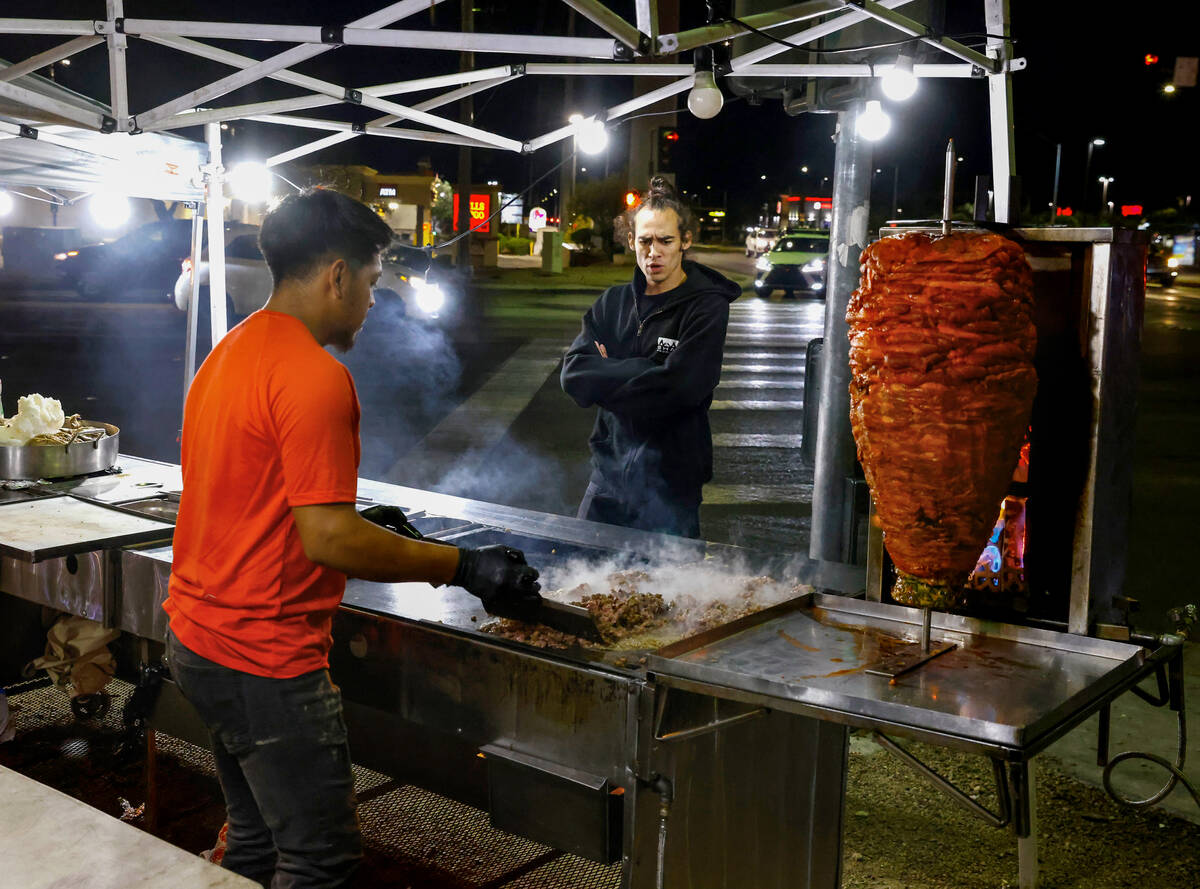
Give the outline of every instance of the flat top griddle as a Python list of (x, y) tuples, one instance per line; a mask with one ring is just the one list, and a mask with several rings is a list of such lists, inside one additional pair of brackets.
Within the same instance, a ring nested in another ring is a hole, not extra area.
[(171, 538), (174, 528), (172, 524), (128, 513), (103, 505), (68, 496), (56, 496), (26, 501), (0, 504), (0, 554), (31, 562), (68, 555)]
[(997, 624), (936, 612), (932, 638), (958, 643), (956, 649), (895, 680), (865, 672), (868, 666), (918, 635), (920, 610), (815, 593), (664, 648), (649, 657), (648, 669), (662, 684), (688, 689), (702, 684), (709, 693), (772, 708), (812, 714), (857, 726), (895, 731), (993, 755), (1017, 751), (1029, 756), (1052, 741), (1051, 733), (1136, 672), (1146, 653), (1136, 645), (1023, 627)]

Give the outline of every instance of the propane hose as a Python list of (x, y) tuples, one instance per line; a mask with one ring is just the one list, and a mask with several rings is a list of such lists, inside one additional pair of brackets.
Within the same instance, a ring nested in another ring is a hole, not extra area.
[[(1198, 807), (1200, 807), (1200, 792), (1189, 780), (1183, 770), (1185, 763), (1187, 746), (1186, 709), (1184, 705), (1184, 686), (1181, 675), (1177, 685), (1177, 700), (1171, 700), (1171, 706), (1177, 709), (1177, 750), (1174, 764), (1159, 755), (1137, 751), (1125, 751), (1109, 759), (1102, 774), (1103, 787), (1113, 800), (1134, 809), (1150, 807), (1162, 801), (1180, 784), (1187, 790)], [(1119, 764), (1134, 759), (1147, 761), (1162, 767), (1170, 774), (1168, 781), (1157, 792), (1143, 799), (1131, 799), (1120, 794), (1112, 785), (1112, 773)], [(1149, 642), (1180, 649), (1177, 657), (1182, 658), (1182, 647), (1185, 636), (1167, 634), (1150, 639), (1137, 641)], [(1194, 619), (1196, 605), (1174, 611), (1191, 614), (1188, 624)], [(1158, 706), (1167, 702), (1168, 695), (1159, 702), (1143, 694), (1143, 698)], [(1187, 633), (1187, 625), (1177, 619), (1183, 634)]]

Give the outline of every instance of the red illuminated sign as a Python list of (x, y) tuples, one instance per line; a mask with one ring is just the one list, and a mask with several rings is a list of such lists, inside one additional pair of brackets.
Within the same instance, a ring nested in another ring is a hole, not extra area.
[(1073, 215), (1073, 211), (1071, 207), (1057, 207), (1056, 210), (1056, 216), (1066, 217), (1070, 217)]
[(1151, 66), (1157, 64), (1159, 61), (1159, 56), (1151, 53), (1147, 53), (1144, 57), (1144, 62), (1146, 66)]
[[(473, 231), (481, 233), (488, 233), (490, 229), (490, 194), (470, 194), (469, 199), (470, 225)], [(453, 194), (453, 209), (454, 231), (458, 231), (459, 207), (459, 194)]]
[(1141, 216), (1143, 213), (1143, 205), (1121, 205), (1120, 210), (1122, 216)]

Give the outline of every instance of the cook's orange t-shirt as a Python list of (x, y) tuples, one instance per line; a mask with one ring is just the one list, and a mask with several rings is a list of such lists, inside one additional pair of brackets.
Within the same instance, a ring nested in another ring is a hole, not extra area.
[(328, 666), (332, 619), (344, 593), (346, 575), (308, 560), (290, 511), (293, 506), (356, 502), (360, 407), (350, 372), (319, 345), (304, 324), (288, 314), (259, 310), (228, 334), (209, 355), (196, 375), (186, 401), (181, 450), (183, 489), (173, 545), (173, 563), (166, 608), (172, 631), (187, 648), (223, 666), (266, 677), (288, 678)]

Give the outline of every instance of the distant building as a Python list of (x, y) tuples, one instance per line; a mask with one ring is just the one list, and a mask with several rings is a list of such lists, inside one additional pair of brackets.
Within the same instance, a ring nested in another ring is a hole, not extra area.
[(830, 229), (832, 222), (832, 197), (822, 197), (781, 194), (775, 208), (775, 227), (782, 229)]
[(366, 202), (375, 204), (380, 210), (384, 219), (400, 238), (417, 246), (423, 246), (432, 242), (432, 212), (434, 197), (432, 186), (435, 176), (431, 170), (413, 173), (378, 173), (371, 171), (373, 175), (367, 177), (368, 195), (363, 198)]

